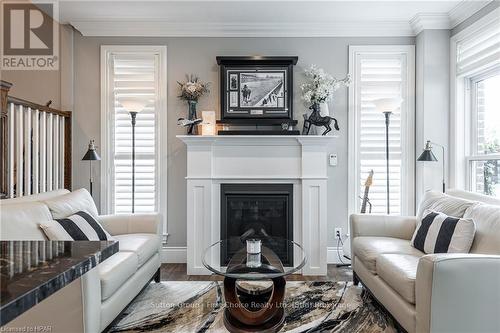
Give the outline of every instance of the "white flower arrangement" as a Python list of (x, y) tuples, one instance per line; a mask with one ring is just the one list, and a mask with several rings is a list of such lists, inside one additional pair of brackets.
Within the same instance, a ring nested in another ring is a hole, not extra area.
[(305, 70), (304, 74), (309, 81), (301, 85), (302, 93), (302, 99), (310, 104), (317, 104), (330, 101), (334, 92), (343, 86), (349, 86), (351, 82), (351, 77), (349, 73), (343, 80), (338, 80), (315, 65), (312, 65), (309, 69)]

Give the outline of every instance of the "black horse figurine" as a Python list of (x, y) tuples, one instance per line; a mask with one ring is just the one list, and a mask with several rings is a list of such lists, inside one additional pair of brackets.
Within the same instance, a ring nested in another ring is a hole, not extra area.
[(311, 125), (320, 126), (325, 126), (325, 131), (321, 134), (324, 136), (333, 129), (329, 126), (334, 120), (334, 129), (339, 130), (338, 122), (335, 118), (328, 116), (321, 116), (319, 104), (313, 104), (310, 108), (312, 111), (311, 115), (308, 118), (304, 113), (304, 122), (303, 135), (308, 135), (310, 130)]

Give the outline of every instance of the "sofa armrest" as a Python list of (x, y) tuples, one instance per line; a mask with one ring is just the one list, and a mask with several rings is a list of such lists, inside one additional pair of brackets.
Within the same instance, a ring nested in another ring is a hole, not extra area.
[(416, 217), (381, 215), (353, 214), (350, 217), (350, 226), (351, 240), (360, 236), (385, 237), (390, 237), (410, 240), (411, 239), (416, 227)]
[(131, 214), (109, 215), (102, 215), (98, 217), (99, 221), (106, 230), (112, 235), (116, 235), (136, 233), (153, 233), (161, 236), (161, 215), (156, 213), (150, 214)]
[(500, 255), (462, 254), (430, 254), (422, 257), (419, 261), (416, 282), (416, 324), (417, 332), (500, 332), (500, 316), (497, 315), (500, 308)]

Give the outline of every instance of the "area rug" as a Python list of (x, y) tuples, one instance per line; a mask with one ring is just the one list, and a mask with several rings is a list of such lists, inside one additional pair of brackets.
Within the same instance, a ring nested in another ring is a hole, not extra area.
[[(223, 315), (224, 303), (222, 286), (221, 282), (164, 282), (160, 283), (151, 283), (129, 306), (108, 332), (173, 332), (177, 333), (206, 332), (227, 332), (223, 323)], [(338, 281), (340, 282), (287, 282), (285, 301), (285, 311), (286, 315), (285, 324), (279, 332), (342, 332), (357, 333), (397, 332), (394, 324), (390, 317), (377, 307), (369, 296), (361, 292), (362, 288), (355, 286), (350, 282)]]

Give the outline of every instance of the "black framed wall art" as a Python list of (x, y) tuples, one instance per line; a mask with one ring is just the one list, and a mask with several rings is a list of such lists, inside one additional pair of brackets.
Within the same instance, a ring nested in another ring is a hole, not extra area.
[(251, 123), (258, 124), (260, 119), (271, 119), (287, 121), (293, 119), (293, 66), (297, 63), (298, 57), (262, 57), (258, 56), (240, 57), (222, 57), (217, 57), (217, 62), (220, 66), (221, 120), (230, 122), (231, 119), (243, 121), (247, 120)]

